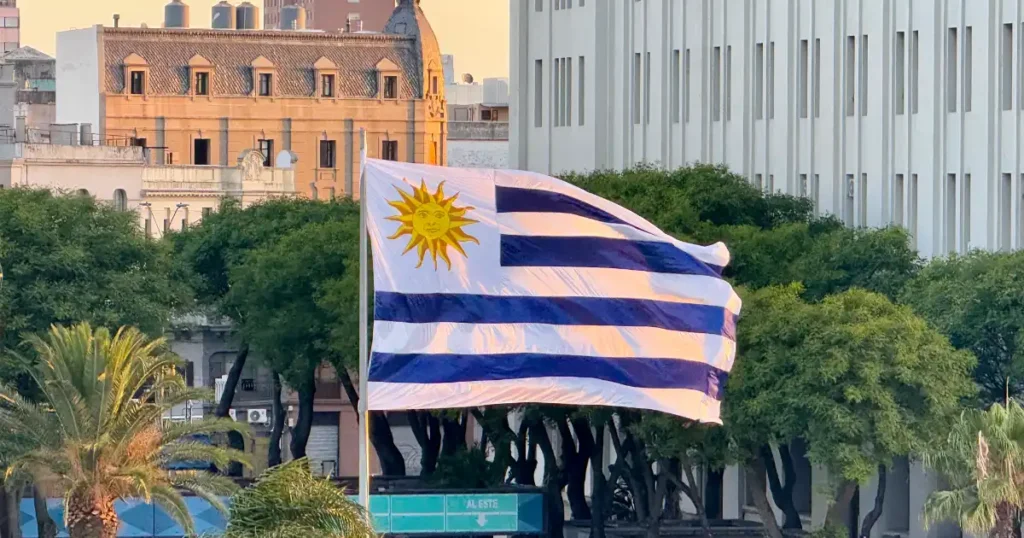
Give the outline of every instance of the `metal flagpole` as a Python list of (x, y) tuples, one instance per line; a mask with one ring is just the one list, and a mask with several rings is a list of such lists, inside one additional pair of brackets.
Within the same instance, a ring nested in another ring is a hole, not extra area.
[(367, 156), (366, 135), (365, 128), (360, 128), (360, 173), (359, 177), (360, 215), (360, 241), (359, 262), (360, 266), (359, 287), (359, 440), (359, 503), (369, 511), (370, 482), (369, 454), (368, 371), (368, 262), (367, 250), (368, 244), (365, 173), (365, 165)]

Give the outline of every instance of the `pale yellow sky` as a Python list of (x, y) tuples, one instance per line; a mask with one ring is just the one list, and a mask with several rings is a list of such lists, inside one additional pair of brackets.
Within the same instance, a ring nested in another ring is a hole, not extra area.
[[(486, 77), (507, 77), (509, 66), (509, 0), (423, 0), (421, 5), (438, 37), (443, 53), (455, 55), (455, 76), (468, 72), (478, 79)], [(168, 0), (20, 0), (22, 28), (22, 44), (32, 46), (52, 55), (55, 51), (55, 32), (73, 28), (81, 28), (99, 24), (111, 25), (113, 12), (121, 14), (121, 24), (135, 26), (145, 22), (153, 27), (160, 27), (163, 15), (163, 7)], [(185, 0), (191, 7), (191, 20), (195, 26), (208, 25), (210, 9), (218, 0)]]

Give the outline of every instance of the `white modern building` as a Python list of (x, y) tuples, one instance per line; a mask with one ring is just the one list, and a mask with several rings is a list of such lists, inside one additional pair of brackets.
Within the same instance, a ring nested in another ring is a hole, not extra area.
[(1024, 248), (1023, 76), (1024, 66), (1024, 5), (1015, 0), (523, 0), (511, 2), (511, 165), (515, 167), (550, 173), (628, 167), (643, 161), (673, 168), (697, 161), (723, 163), (765, 189), (811, 197), (821, 212), (835, 214), (853, 226), (903, 225), (912, 232), (918, 249), (926, 256), (971, 250)]
[[(925, 257), (980, 249), (1024, 249), (1024, 2), (1017, 0), (518, 0), (511, 2), (511, 64), (510, 166), (545, 173), (627, 168), (643, 162), (673, 168), (696, 162), (722, 163), (764, 190), (810, 197), (819, 212), (834, 214), (852, 226), (904, 225)], [(924, 500), (938, 481), (919, 464), (902, 460), (889, 473), (884, 514), (871, 535), (917, 538), (960, 535), (957, 528), (939, 525), (924, 530), (920, 517)], [(809, 524), (820, 524), (829, 506), (828, 477), (801, 455), (798, 508)], [(723, 500), (724, 517), (757, 519), (741, 471), (728, 469)], [(872, 505), (877, 484), (863, 485), (849, 515), (861, 519)]]

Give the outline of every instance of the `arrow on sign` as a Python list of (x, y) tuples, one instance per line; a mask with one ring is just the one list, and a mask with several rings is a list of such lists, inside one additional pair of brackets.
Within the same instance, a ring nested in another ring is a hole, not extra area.
[(483, 527), (487, 524), (487, 520), (486, 515), (482, 514), (479, 514), (477, 521), (478, 526)]

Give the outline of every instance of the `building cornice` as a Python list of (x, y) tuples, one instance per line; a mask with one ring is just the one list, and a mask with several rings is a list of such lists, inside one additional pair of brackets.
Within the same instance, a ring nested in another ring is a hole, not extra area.
[(272, 40), (311, 41), (317, 42), (334, 41), (349, 44), (364, 42), (415, 42), (414, 38), (408, 36), (378, 33), (347, 33), (314, 31), (276, 30), (245, 30), (223, 29), (187, 28), (165, 28), (101, 27), (103, 35), (115, 37), (120, 36), (145, 37), (192, 37), (239, 40)]

